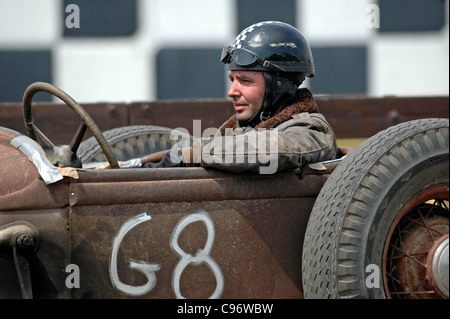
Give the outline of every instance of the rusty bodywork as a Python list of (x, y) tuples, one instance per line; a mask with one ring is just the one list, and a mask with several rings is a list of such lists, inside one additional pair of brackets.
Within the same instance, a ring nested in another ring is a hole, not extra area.
[[(134, 296), (150, 298), (174, 298), (180, 295), (189, 298), (207, 298), (213, 295), (225, 298), (302, 298), (301, 279), (301, 254), (304, 229), (316, 197), (335, 163), (326, 164), (328, 168), (300, 176), (293, 172), (271, 175), (235, 175), (201, 168), (135, 169), (79, 171), (77, 179), (68, 177), (47, 186), (37, 173), (36, 168), (22, 152), (9, 144), (18, 133), (2, 129), (0, 133), (0, 159), (2, 163), (2, 187), (0, 191), (1, 225), (20, 221), (31, 223), (39, 230), (39, 248), (30, 261), (33, 296), (47, 298), (116, 298)], [(20, 297), (21, 293), (14, 265), (11, 259), (0, 259), (1, 276), (3, 297)], [(67, 266), (72, 264), (79, 266), (81, 282), (78, 289), (69, 289), (65, 284), (70, 272), (65, 271)], [(130, 262), (137, 260), (139, 265), (154, 265), (154, 278), (137, 269), (130, 269)], [(145, 221), (121, 234), (121, 230), (128, 221), (139, 220), (143, 215)], [(136, 287), (144, 286), (153, 280), (155, 287), (136, 293)], [(19, 168), (21, 174), (5, 174)], [(113, 263), (118, 267), (111, 273)]]
[[(0, 119), (10, 121), (8, 127), (0, 127), (0, 298), (299, 298), (303, 298), (302, 277), (302, 251), (308, 219), (319, 192), (341, 160), (311, 164), (303, 169), (269, 175), (233, 174), (196, 167), (186, 168), (144, 169), (137, 168), (100, 170), (91, 169), (71, 171), (60, 180), (46, 183), (28, 156), (10, 142), (23, 135), (24, 129), (16, 127), (17, 108), (9, 103), (0, 109)], [(361, 99), (329, 100), (322, 98), (323, 112), (330, 110), (330, 123), (335, 127), (338, 137), (364, 137), (393, 124), (407, 120), (404, 116), (424, 111), (423, 103), (432, 103), (438, 116), (448, 117), (448, 98), (403, 99), (399, 109), (390, 109), (391, 99), (367, 99), (360, 109), (353, 104), (361, 105)], [(183, 108), (176, 101), (170, 110), (170, 103), (138, 103), (122, 106), (101, 103), (85, 107), (89, 112), (96, 109), (93, 118), (106, 125), (152, 124), (149, 119), (160, 120), (159, 124), (171, 127), (188, 127), (196, 113), (186, 111), (189, 117), (175, 118), (164, 115)], [(59, 120), (69, 124), (58, 129), (50, 115), (65, 113), (63, 105), (43, 104), (39, 122), (49, 126), (43, 128), (56, 143), (67, 142), (66, 131), (74, 132), (78, 124), (73, 124), (62, 114)], [(217, 119), (207, 119), (213, 112), (204, 112), (205, 108), (224, 108), (225, 101), (202, 101), (183, 106), (207, 116), (204, 127), (219, 125)], [(387, 115), (367, 125), (361, 125), (360, 118), (377, 118), (380, 111), (374, 109), (379, 103)], [(345, 119), (341, 114), (352, 115)]]

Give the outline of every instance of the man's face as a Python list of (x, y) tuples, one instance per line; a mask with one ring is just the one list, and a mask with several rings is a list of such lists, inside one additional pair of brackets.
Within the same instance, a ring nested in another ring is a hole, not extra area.
[(234, 105), (237, 117), (237, 120), (243, 121), (250, 120), (260, 109), (263, 101), (265, 89), (265, 83), (263, 73), (258, 71), (230, 71), (229, 77), (231, 81), (231, 85), (228, 94)]

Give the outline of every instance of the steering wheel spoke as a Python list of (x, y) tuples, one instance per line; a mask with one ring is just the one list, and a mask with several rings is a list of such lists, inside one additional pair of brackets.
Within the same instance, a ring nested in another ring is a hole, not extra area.
[[(52, 148), (59, 158), (53, 161), (60, 167), (78, 165), (82, 165), (77, 158), (76, 153), (80, 145), (87, 128), (91, 131), (105, 154), (111, 168), (120, 168), (120, 167), (111, 149), (99, 128), (88, 114), (76, 101), (63, 91), (48, 83), (42, 82), (35, 82), (26, 89), (23, 99), (23, 113), (25, 126), (28, 134), (32, 139), (39, 143), (38, 137), (48, 146)], [(70, 146), (56, 147), (33, 123), (31, 108), (33, 96), (40, 91), (44, 91), (56, 96), (69, 106), (81, 118), (82, 123), (72, 139)]]
[(87, 129), (87, 125), (82, 121), (82, 122), (75, 135), (74, 136), (70, 145), (70, 150), (75, 153), (76, 153), (81, 143), (85, 133)]
[(48, 137), (33, 124), (31, 124), (31, 128), (35, 133), (39, 139), (43, 142), (50, 148), (54, 150), (55, 146)]

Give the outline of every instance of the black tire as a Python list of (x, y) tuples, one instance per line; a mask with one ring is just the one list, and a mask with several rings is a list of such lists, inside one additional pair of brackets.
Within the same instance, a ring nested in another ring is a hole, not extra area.
[[(393, 254), (400, 254), (395, 259), (405, 259), (403, 254), (393, 252), (391, 246), (395, 244), (395, 229), (406, 222), (415, 218), (412, 214), (419, 209), (429, 209), (436, 206), (436, 210), (431, 217), (439, 216), (444, 220), (442, 228), (448, 237), (449, 129), (449, 119), (422, 119), (399, 124), (382, 131), (365, 141), (351, 152), (347, 156), (337, 167), (325, 184), (316, 200), (308, 222), (302, 255), (302, 279), (305, 298), (321, 299), (326, 298), (393, 298), (397, 296), (420, 298), (424, 296), (412, 296), (391, 285), (391, 273), (398, 272), (392, 264), (394, 259)], [(372, 271), (379, 269), (376, 285), (368, 285), (367, 280)]]
[[(190, 143), (191, 138), (187, 133), (177, 132), (177, 139), (171, 140), (171, 134), (174, 130), (164, 127), (145, 125), (136, 125), (117, 128), (103, 132), (104, 137), (110, 146), (118, 161), (122, 161), (140, 157), (160, 151), (170, 149), (174, 144), (179, 142), (184, 143)], [(98, 162), (106, 161), (104, 154), (95, 138), (91, 137), (82, 142), (78, 150), (78, 154), (81, 158), (83, 163)], [(186, 146), (189, 144), (182, 144)]]

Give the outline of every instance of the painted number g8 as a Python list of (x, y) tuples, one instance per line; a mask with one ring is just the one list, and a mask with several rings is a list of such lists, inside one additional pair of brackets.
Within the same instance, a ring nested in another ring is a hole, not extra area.
[[(180, 220), (174, 229), (170, 240), (170, 244), (173, 250), (180, 256), (180, 260), (174, 270), (172, 280), (172, 287), (177, 298), (185, 298), (180, 291), (180, 279), (181, 275), (187, 266), (191, 264), (196, 265), (205, 263), (214, 274), (216, 281), (216, 289), (209, 298), (219, 298), (223, 292), (224, 282), (224, 278), (220, 268), (216, 262), (210, 255), (214, 240), (214, 226), (210, 217), (205, 211), (200, 212), (186, 216)], [(136, 296), (141, 296), (151, 291), (154, 287), (156, 283), (156, 276), (155, 272), (161, 269), (160, 264), (133, 260), (129, 262), (131, 268), (141, 272), (147, 277), (147, 281), (144, 285), (138, 286), (134, 286), (126, 284), (120, 281), (118, 274), (117, 263), (117, 256), (120, 245), (124, 237), (131, 229), (140, 224), (151, 219), (146, 213), (142, 213), (126, 221), (119, 230), (113, 242), (112, 252), (110, 266), (110, 278), (112, 283), (115, 288), (129, 295)], [(206, 226), (207, 232), (207, 240), (203, 249), (199, 249), (197, 253), (193, 256), (183, 251), (178, 244), (178, 239), (180, 234), (187, 225), (201, 220)]]

